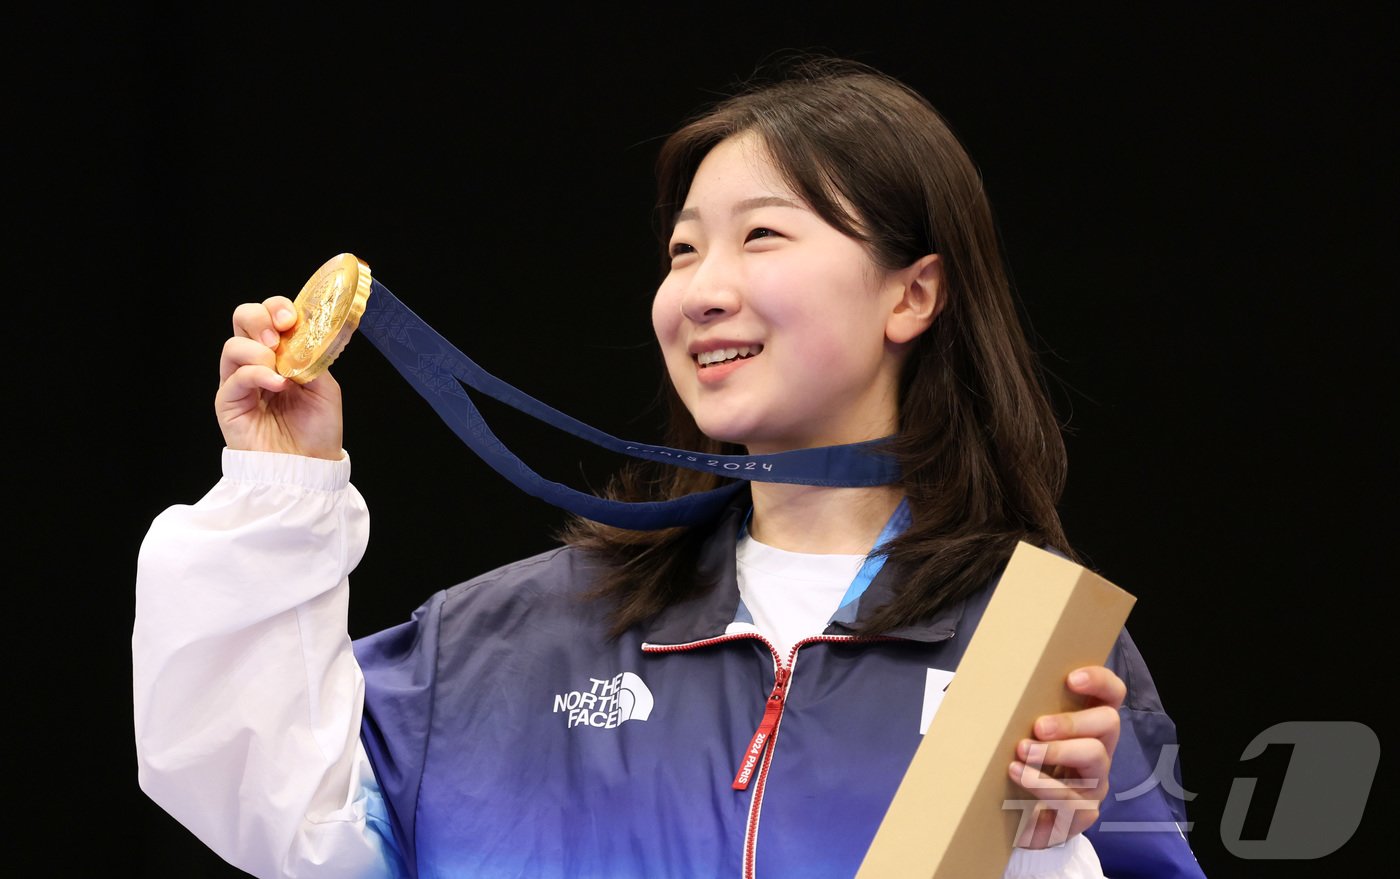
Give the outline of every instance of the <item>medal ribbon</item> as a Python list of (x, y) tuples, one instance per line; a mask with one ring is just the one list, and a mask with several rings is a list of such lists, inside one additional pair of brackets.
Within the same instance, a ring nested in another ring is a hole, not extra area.
[(664, 501), (626, 502), (604, 499), (543, 478), (516, 456), (493, 434), (463, 385), (567, 433), (615, 453), (710, 472), (732, 479), (836, 487), (865, 487), (895, 483), (900, 476), (896, 460), (878, 450), (882, 440), (761, 455), (710, 455), (620, 439), (556, 410), (484, 370), (444, 338), (375, 280), (358, 328), (426, 400), (458, 437), (494, 470), (529, 495), (586, 518), (626, 529), (649, 530), (702, 523), (716, 515), (743, 486), (742, 480), (713, 490)]

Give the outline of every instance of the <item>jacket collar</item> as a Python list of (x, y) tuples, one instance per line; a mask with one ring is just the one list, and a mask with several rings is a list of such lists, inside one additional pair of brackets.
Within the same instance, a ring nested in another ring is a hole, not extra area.
[[(827, 629), (828, 634), (852, 634), (874, 615), (874, 611), (895, 597), (895, 585), (903, 580), (905, 575), (896, 563), (890, 562), (883, 567), (857, 602), (853, 622), (834, 621)], [(927, 619), (889, 631), (887, 637), (930, 643), (946, 640), (954, 635), (959, 626), (967, 601), (959, 601), (941, 610)]]
[(739, 601), (736, 568), (737, 541), (742, 523), (751, 503), (748, 490), (744, 490), (720, 514), (702, 545), (697, 563), (702, 576), (715, 585), (698, 596), (670, 606), (641, 627), (645, 643), (682, 644), (721, 636), (735, 617)]

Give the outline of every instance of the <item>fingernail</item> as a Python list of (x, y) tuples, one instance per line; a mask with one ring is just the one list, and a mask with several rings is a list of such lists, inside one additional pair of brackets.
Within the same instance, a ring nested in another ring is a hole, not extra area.
[(1042, 739), (1052, 737), (1058, 732), (1058, 725), (1053, 719), (1047, 718), (1041, 718), (1035, 725), (1036, 736)]
[(261, 333), (261, 338), (264, 344), (270, 348), (275, 348), (280, 340), (279, 334), (270, 329), (266, 329)]
[(277, 311), (276, 318), (277, 323), (282, 324), (293, 320), (294, 314), (291, 310), (284, 308)]
[(1048, 746), (1044, 743), (1027, 741), (1025, 747), (1023, 754), (1021, 755), (1026, 762), (1034, 764), (1038, 766), (1043, 765), (1048, 754)]
[(1074, 686), (1083, 686), (1089, 682), (1089, 676), (1087, 672), (1079, 670), (1072, 673), (1069, 677), (1069, 683)]

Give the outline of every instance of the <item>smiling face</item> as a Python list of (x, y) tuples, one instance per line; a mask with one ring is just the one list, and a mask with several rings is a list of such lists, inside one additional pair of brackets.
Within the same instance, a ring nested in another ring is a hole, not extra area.
[(863, 245), (834, 228), (808, 207), (783, 180), (757, 135), (745, 134), (718, 143), (700, 163), (670, 239), (671, 267), (653, 301), (653, 325), (675, 388), (701, 430), (713, 439), (740, 444), (757, 453), (861, 441), (892, 434), (897, 426), (897, 384), (904, 339), (887, 336), (891, 316), (904, 296), (905, 283), (900, 272), (887, 272), (874, 264)]

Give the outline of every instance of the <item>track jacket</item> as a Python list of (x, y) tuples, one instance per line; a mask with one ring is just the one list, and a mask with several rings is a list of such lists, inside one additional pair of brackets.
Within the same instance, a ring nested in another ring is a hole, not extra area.
[[(887, 565), (859, 600), (841, 610), (823, 636), (798, 643), (790, 656), (778, 659), (764, 640), (733, 625), (739, 601), (733, 565), (741, 511), (736, 507), (713, 529), (700, 562), (717, 575), (717, 589), (609, 642), (602, 605), (582, 599), (595, 570), (586, 555), (566, 547), (511, 565), (435, 595), (403, 625), (348, 645), (344, 637), (344, 577), (363, 550), (362, 508), (344, 476), (258, 472), (246, 455), (225, 453), (226, 479), (200, 504), (163, 513), (143, 546), (134, 641), (138, 749), (144, 789), (226, 857), (260, 875), (323, 875), (404, 873), (431, 877), (852, 877), (926, 726), (931, 703), (954, 672), (991, 589), (925, 623), (873, 641), (853, 637), (851, 623), (888, 595), (899, 574)], [(1201, 876), (1177, 825), (1184, 818), (1170, 762), (1163, 782), (1158, 756), (1175, 735), (1138, 653), (1124, 632), (1108, 663), (1129, 684), (1122, 736), (1113, 760), (1112, 789), (1101, 816), (1090, 836), (1108, 877)], [(304, 558), (323, 590), (277, 588), (256, 599), (257, 577)], [(1054, 876), (1056, 852), (1018, 852), (1007, 875)], [(251, 732), (239, 700), (275, 707), (284, 724), (261, 738)], [(305, 821), (263, 820), (246, 795), (260, 785), (268, 799)], [(275, 790), (279, 771), (319, 772), (306, 788)], [(197, 594), (187, 581), (208, 576), (217, 567), (230, 584)], [(363, 692), (362, 752), (344, 723), (356, 717)], [(315, 483), (300, 495), (280, 482)], [(272, 469), (307, 469), (303, 462), (279, 462)], [(241, 608), (259, 600), (269, 605), (257, 614)]]
[[(586, 556), (566, 547), (506, 567), (433, 597), (411, 622), (355, 644), (366, 679), (365, 742), (388, 801), (402, 851), (415, 851), (418, 870), (433, 876), (707, 876), (853, 877), (920, 739), (929, 680), (956, 668), (992, 590), (929, 621), (875, 640), (853, 637), (851, 625), (836, 623), (780, 660), (756, 634), (728, 634), (739, 602), (733, 559), (743, 510), (736, 507), (716, 526), (699, 563), (718, 575), (719, 586), (701, 599), (672, 607), (651, 623), (608, 642), (603, 607), (581, 597), (595, 576)], [(1201, 875), (1175, 823), (1185, 818), (1160, 785), (1135, 800), (1105, 802), (1100, 826), (1140, 825), (1090, 835), (1109, 877)], [(1151, 778), (1160, 751), (1173, 734), (1142, 660), (1125, 632), (1110, 661), (1131, 691), (1111, 776), (1113, 791), (1126, 791)], [(857, 603), (872, 608), (887, 598), (899, 573), (887, 565)], [(487, 847), (453, 845), (455, 839), (497, 840)], [(860, 619), (859, 605), (836, 615)]]

